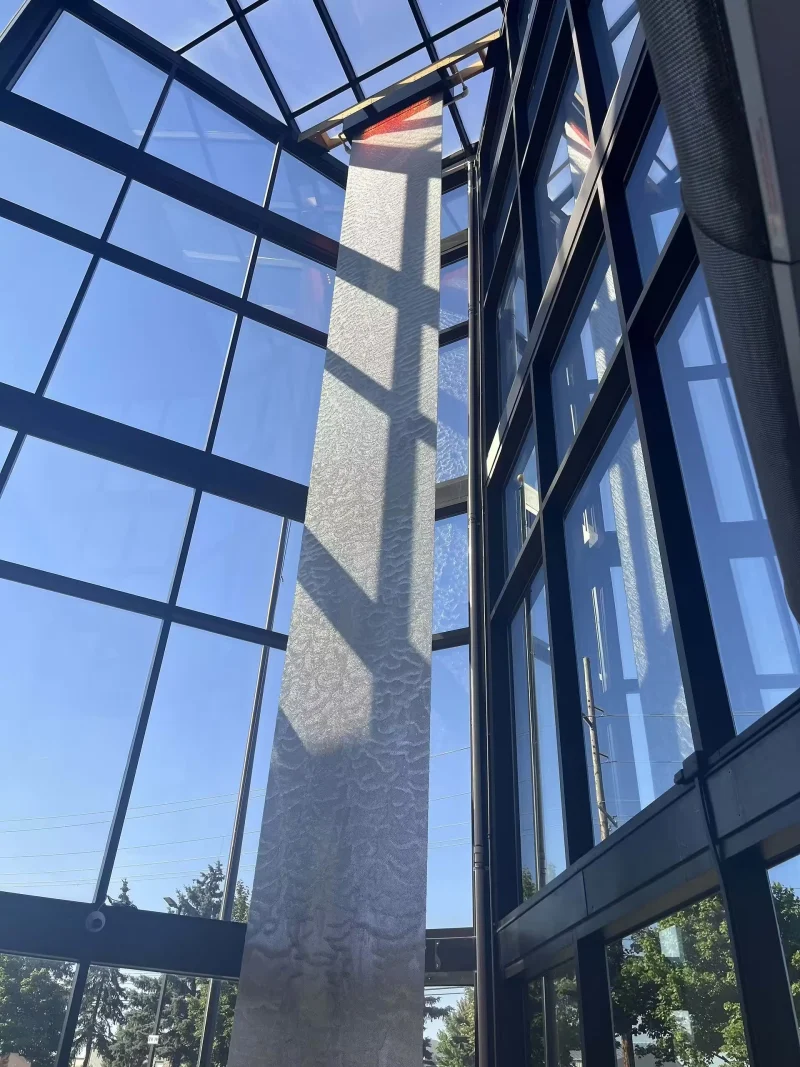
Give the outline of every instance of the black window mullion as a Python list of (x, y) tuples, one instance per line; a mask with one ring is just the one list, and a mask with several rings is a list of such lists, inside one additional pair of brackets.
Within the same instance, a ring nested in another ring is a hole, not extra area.
[(336, 27), (326, 5), (323, 0), (312, 0), (325, 30), (348, 80), (349, 85), (358, 101), (363, 101), (365, 97), (356, 73)]
[(237, 0), (227, 0), (229, 6), (234, 15), (247, 44), (262, 74), (265, 79), (286, 124), (296, 140), (298, 133), (298, 127), (281, 88), (271, 69), (247, 19), (243, 14), (241, 7)]

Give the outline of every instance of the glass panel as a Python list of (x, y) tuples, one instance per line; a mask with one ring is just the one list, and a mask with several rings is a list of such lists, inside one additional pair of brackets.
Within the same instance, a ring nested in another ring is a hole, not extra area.
[(642, 276), (646, 280), (678, 219), (682, 206), (679, 169), (672, 140), (663, 110), (658, 108), (626, 187), (626, 194)]
[[(601, 841), (672, 785), (674, 776), (693, 747), (643, 457), (632, 401), (628, 402), (565, 518), (565, 531), (579, 673), (587, 717), (586, 734), (590, 781), (593, 785), (595, 834)], [(591, 683), (591, 703), (587, 691), (587, 672)]]
[(20, 8), (21, 4), (21, 0), (3, 0), (0, 3), (0, 32), (4, 30), (10, 23)]
[(654, 1063), (683, 1065), (732, 1063), (747, 1067), (748, 1057), (726, 919), (719, 895), (714, 895), (607, 946), (607, 952), (618, 1060), (624, 1067), (649, 1067)]
[(621, 337), (621, 328), (614, 282), (606, 251), (604, 247), (598, 257), (552, 371), (552, 392), (555, 416), (558, 458), (562, 459), (581, 425), (599, 384), (604, 376)]
[(151, 910), (193, 912), (215, 917), (218, 913), (221, 888), (227, 859), (261, 650), (260, 646), (174, 624), (169, 636), (113, 874), (113, 885), (126, 878), (136, 906)]
[(205, 493), (202, 496), (178, 599), (179, 605), (261, 627), (265, 626), (281, 527), (281, 519), (272, 514)]
[[(544, 978), (538, 978), (528, 983), (526, 1003), (526, 1010), (528, 1038), (528, 1052), (527, 1061), (528, 1067), (545, 1067), (547, 1062), (545, 1030), (545, 1013), (543, 998)], [(570, 1067), (566, 1063), (563, 1067)]]
[(14, 86), (13, 91), (105, 133), (133, 145), (139, 145), (155, 108), (166, 79), (165, 73), (159, 70), (69, 13), (63, 12)]
[(430, 60), (426, 51), (420, 49), (407, 57), (392, 64), (376, 74), (361, 80), (361, 86), (366, 97), (379, 92), (412, 74), (422, 70), (430, 64)]
[(159, 478), (28, 436), (25, 441), (0, 500), (0, 558), (152, 598), (166, 599), (169, 593), (193, 491)]
[(255, 268), (248, 295), (248, 299), (269, 309), (306, 324), (326, 333), (328, 329), (335, 276), (335, 271), (284, 247), (262, 239), (259, 244)]
[(453, 1067), (474, 1067), (475, 1019), (474, 994), (471, 988), (460, 986), (437, 986), (425, 988), (422, 1067), (434, 1067), (436, 1063), (449, 1064)]
[[(493, 71), (489, 70), (470, 79), (468, 95), (462, 100), (457, 105), (469, 139), (471, 143), (476, 144), (480, 138), (486, 107), (491, 85)], [(499, 9), (497, 15), (499, 19)]]
[[(92, 965), (89, 969), (77, 1024), (70, 1062), (73, 1067), (88, 1067), (93, 1063), (124, 1063), (130, 1067), (145, 1067), (148, 1061), (148, 1035), (156, 1030), (157, 1004), (162, 982), (168, 983), (167, 977), (138, 971)], [(108, 906), (135, 907), (124, 889)], [(159, 1055), (164, 1046), (159, 1044)]]
[(560, 248), (592, 155), (592, 149), (587, 126), (583, 89), (574, 62), (567, 75), (565, 86), (548, 139), (534, 192), (539, 239), (539, 250), (543, 287), (546, 283)]
[[(502, 27), (502, 10), (498, 7), (493, 10), (476, 18), (459, 29), (445, 35), (436, 41), (436, 49), (439, 56), (443, 58), (455, 51), (460, 47), (471, 44), (491, 32)], [(469, 12), (465, 12), (449, 21), (453, 23), (466, 16)], [(470, 94), (472, 91), (472, 85), (470, 85)], [(472, 60), (462, 61), (468, 63)]]
[(270, 89), (238, 25), (232, 22), (183, 54), (189, 60), (233, 90), (275, 117), (281, 119), (281, 113)]
[(281, 152), (276, 178), (269, 203), (270, 210), (338, 241), (341, 228), (345, 193), (343, 189), (287, 152)]
[(0, 352), (0, 378), (12, 385), (31, 390), (36, 388), (49, 359), (92, 257), (87, 253), (4, 219), (0, 219), (0, 320), (3, 342)]
[(104, 6), (138, 27), (159, 41), (174, 49), (178, 49), (231, 16), (231, 12), (225, 0), (157, 0), (151, 3), (140, 0), (102, 0)]
[(468, 464), (468, 341), (464, 339), (439, 349), (436, 477), (439, 482), (466, 475)]
[(421, 38), (407, 0), (386, 0), (379, 6), (365, 5), (355, 0), (329, 0), (326, 4), (357, 74), (364, 72), (421, 42)]
[(449, 108), (444, 110), (443, 119), (443, 139), (442, 154), (444, 159), (454, 154), (463, 150), (463, 146), (457, 130)]
[(494, 255), (498, 253), (506, 227), (517, 189), (516, 176), (512, 174), (508, 174), (503, 191), (500, 209), (497, 215), (497, 221), (491, 232), (492, 247)]
[(800, 687), (800, 631), (784, 597), (783, 582), (760, 496), (719, 333), (702, 273), (697, 271), (658, 344), (658, 354), (714, 626), (736, 727), (739, 732)]
[(5, 124), (0, 124), (0, 196), (71, 226), (81, 229), (95, 236), (100, 236), (124, 181), (123, 176), (32, 135)]
[(534, 430), (532, 426), (528, 432), (519, 452), (512, 472), (506, 484), (504, 495), (504, 506), (506, 530), (507, 565), (510, 570), (538, 516), (540, 503), (539, 497), (537, 463)]
[(798, 920), (800, 913), (800, 859), (795, 857), (771, 869), (769, 873), (774, 904), (782, 941), (787, 969), (792, 989), (796, 1013), (800, 1008), (800, 944)]
[(232, 312), (113, 264), (100, 261), (47, 389), (48, 397), (195, 447), (204, 447), (234, 320)]
[(303, 524), (292, 520), (289, 525), (289, 532), (284, 557), (284, 563), (280, 579), (279, 591), (273, 629), (278, 632), (288, 634), (296, 589), (299, 560), (303, 529)]
[(310, 474), (325, 355), (324, 350), (255, 322), (244, 320), (238, 340), (213, 451), (217, 454), (307, 485)]
[(542, 100), (557, 43), (566, 17), (563, 5), (558, 1), (551, 10), (546, 33), (536, 68), (536, 73), (530, 88), (526, 104), (527, 126), (528, 134), (532, 129), (538, 117), (538, 110)]
[(146, 147), (147, 152), (251, 201), (263, 205), (271, 166), (275, 153), (275, 145), (180, 83), (173, 82)]
[(498, 357), (500, 380), (500, 402), (504, 404), (513, 383), (524, 352), (527, 341), (528, 330), (524, 267), (521, 245), (518, 246), (502, 289), (497, 314)]
[(440, 310), (439, 325), (441, 330), (468, 320), (468, 268), (466, 258), (443, 268), (441, 272), (440, 291)]
[(32, 1067), (55, 1067), (60, 1036), (67, 1012), (76, 967), (73, 963), (30, 957), (0, 954), (0, 1053), (5, 1063), (12, 1065), (28, 1064)]
[(13, 443), (17, 435), (16, 431), (0, 426), (0, 468), (5, 463)]
[(438, 33), (476, 12), (484, 5), (482, 0), (420, 0), (420, 6), (428, 29), (431, 34)]
[(127, 194), (110, 237), (113, 243), (170, 268), (237, 295), (241, 294), (254, 238), (252, 234), (143, 185), (133, 182)]
[(441, 235), (442, 239), (447, 238), (468, 228), (469, 216), (468, 192), (466, 186), (461, 186), (442, 195)]
[(518, 834), (522, 900), (530, 899), (536, 894), (538, 887), (538, 870), (533, 773), (533, 744), (530, 714), (528, 633), (527, 626), (527, 599), (520, 606), (511, 623), (510, 630), (515, 748)]
[(636, 0), (592, 0), (589, 6), (589, 16), (600, 65), (606, 96), (610, 100), (630, 49), (639, 21)]
[(472, 927), (472, 876), (469, 707), (469, 653), (466, 645), (436, 652), (432, 656), (431, 737), (427, 918), (427, 928)]
[[(318, 123), (324, 121), (354, 105), (357, 101), (354, 93), (349, 88), (330, 98), (323, 103), (310, 108), (297, 117), (298, 126), (301, 132), (309, 129)], [(336, 129), (329, 131), (332, 137), (342, 128), (340, 124)]]
[[(12, 582), (0, 580), (0, 711), (5, 769), (0, 786), (0, 801), (3, 813), (3, 857), (0, 861), (0, 887), (3, 891), (91, 901), (158, 635), (159, 623), (155, 619)], [(0, 1025), (0, 1042), (6, 1034)]]
[(581, 1067), (582, 1056), (576, 974), (574, 964), (570, 961), (550, 971), (529, 983), (527, 1003), (528, 1027), (528, 1064), (534, 1067)]
[(468, 602), (468, 566), (467, 515), (460, 515), (435, 522), (433, 632), (437, 633), (467, 627), (469, 623)]
[[(247, 18), (290, 107), (293, 111), (344, 84), (346, 78), (312, 0), (272, 0), (249, 13)], [(302, 47), (299, 47), (298, 28), (302, 28)]]

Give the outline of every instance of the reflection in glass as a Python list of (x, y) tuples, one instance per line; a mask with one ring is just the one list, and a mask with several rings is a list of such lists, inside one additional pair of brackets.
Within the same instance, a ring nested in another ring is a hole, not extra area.
[(468, 566), (467, 515), (459, 515), (435, 522), (434, 560), (433, 632), (437, 633), (469, 626), (468, 605)]
[(630, 49), (639, 20), (636, 0), (591, 0), (589, 7), (589, 18), (600, 64), (602, 77), (607, 99), (610, 100)]
[(682, 207), (679, 169), (672, 140), (663, 110), (659, 107), (649, 129), (626, 187), (626, 194), (642, 276), (647, 279), (679, 216)]
[(141, 142), (166, 79), (166, 74), (69, 13), (63, 12), (13, 87), (14, 92), (135, 146)]
[(592, 148), (588, 133), (583, 90), (574, 62), (566, 77), (565, 86), (548, 139), (534, 190), (542, 281), (546, 284), (561, 245), (591, 158)]
[[(341, 228), (344, 203), (344, 189), (287, 152), (281, 151), (276, 177), (269, 202), (270, 210), (338, 241)], [(266, 10), (267, 5), (257, 10)]]
[(785, 960), (794, 1000), (796, 1013), (800, 1005), (800, 942), (797, 918), (800, 913), (800, 859), (795, 857), (771, 868), (769, 872), (773, 899), (784, 951)]
[(296, 521), (290, 521), (282, 571), (279, 580), (279, 589), (273, 628), (277, 632), (288, 634), (295, 595), (303, 530), (303, 525)]
[(151, 910), (175, 910), (168, 897), (180, 904), (182, 887), (196, 878), (208, 896), (224, 876), (261, 651), (261, 646), (174, 624), (170, 632), (112, 878), (113, 886), (126, 877), (136, 906)]
[(234, 320), (234, 313), (106, 261), (100, 261), (49, 384), (48, 397), (195, 447), (204, 447)]
[(582, 1054), (576, 974), (574, 963), (570, 961), (529, 982), (527, 1002), (529, 1066), (536, 1067), (582, 1067)]
[(643, 457), (632, 401), (628, 402), (565, 518), (565, 530), (578, 668), (583, 696), (584, 718), (596, 837), (601, 841), (672, 785), (674, 776), (693, 747)]
[(269, 309), (306, 324), (326, 333), (328, 329), (335, 276), (335, 271), (284, 247), (262, 239), (259, 244), (254, 272), (247, 298)]
[(622, 1067), (648, 1067), (654, 1063), (692, 1067), (697, 1064), (736, 1064), (747, 1067), (748, 1056), (731, 952), (730, 939), (721, 898), (715, 894), (607, 946), (607, 955), (618, 1063)]
[(468, 457), (467, 451), (468, 445), (468, 339), (439, 348), (438, 381), (437, 433), (436, 475), (437, 483), (467, 475)]
[(0, 726), (3, 738), (4, 773), (0, 782), (0, 800), (6, 832), (0, 861), (0, 890), (68, 899), (91, 901), (158, 635), (158, 620), (5, 580), (0, 582)]
[(324, 350), (250, 320), (244, 320), (238, 339), (213, 451), (228, 458), (307, 485), (310, 474), (325, 355)]
[(281, 113), (238, 24), (234, 22), (219, 30), (183, 54), (189, 60), (233, 90), (261, 108), (274, 117), (281, 119)]
[(431, 734), (427, 914), (427, 928), (473, 926), (472, 889), (471, 800), (469, 709), (469, 653), (466, 645), (432, 653)]
[(97, 236), (101, 235), (123, 182), (123, 176), (53, 144), (9, 125), (0, 123), (0, 196), (61, 222)]
[(500, 378), (500, 402), (504, 404), (513, 383), (526, 346), (528, 330), (524, 267), (521, 245), (517, 249), (502, 289), (497, 314), (498, 359)]
[(0, 500), (0, 558), (163, 601), (168, 596), (193, 492), (187, 487), (28, 436), (23, 445)]
[(241, 294), (254, 238), (252, 234), (148, 187), (134, 182), (128, 191), (110, 237), (113, 243), (170, 268), (237, 295)]
[(4, 1062), (11, 1064), (28, 1064), (32, 1067), (53, 1067), (56, 1061), (61, 1032), (65, 1022), (77, 965), (70, 962), (17, 955), (0, 954), (0, 1032), (3, 1036), (1, 1045)]
[[(421, 38), (409, 4), (404, 0), (385, 0), (379, 5), (365, 5), (356, 0), (328, 0), (327, 6), (357, 75), (375, 67), (396, 55), (421, 43)], [(391, 81), (387, 80), (382, 84), (389, 85)]]
[(552, 390), (555, 418), (558, 459), (562, 459), (581, 425), (599, 384), (605, 375), (621, 336), (620, 318), (613, 276), (604, 247), (596, 262), (562, 346), (552, 372)]
[(800, 631), (785, 599), (782, 577), (767, 523), (722, 344), (703, 275), (697, 271), (658, 344), (658, 354), (712, 616), (736, 728), (739, 732), (800, 687)]
[(441, 269), (439, 329), (443, 330), (467, 320), (468, 316), (468, 268), (466, 258)]
[(454, 189), (442, 195), (441, 234), (442, 239), (449, 237), (466, 229), (468, 225), (468, 197), (466, 184)]
[(521, 447), (504, 491), (504, 513), (506, 528), (507, 566), (510, 570), (535, 522), (540, 507), (534, 428), (531, 426)]
[(179, 605), (257, 626), (265, 626), (282, 520), (273, 514), (205, 493), (201, 499), (178, 599)]
[(37, 387), (84, 277), (91, 258), (88, 253), (4, 219), (0, 219), (0, 327), (2, 338), (0, 349), (0, 380), (31, 391)]
[(180, 83), (173, 81), (146, 146), (147, 152), (260, 205), (264, 202), (268, 178), (275, 152), (275, 145)]

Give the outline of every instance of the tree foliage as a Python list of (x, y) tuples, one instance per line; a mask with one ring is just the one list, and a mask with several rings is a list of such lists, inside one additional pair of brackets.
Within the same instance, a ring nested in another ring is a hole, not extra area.
[(437, 1067), (474, 1067), (475, 1059), (475, 1012), (474, 993), (472, 989), (468, 989), (446, 1019), (437, 1044), (435, 1060)]

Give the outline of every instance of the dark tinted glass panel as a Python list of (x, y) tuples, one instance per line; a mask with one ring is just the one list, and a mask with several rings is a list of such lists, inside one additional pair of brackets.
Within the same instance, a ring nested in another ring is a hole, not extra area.
[(166, 79), (165, 74), (74, 16), (64, 11), (14, 86), (15, 92), (121, 140), (137, 146), (141, 142)]
[(144, 2), (140, 0), (103, 0), (103, 5), (171, 48), (179, 49), (230, 16), (230, 9), (224, 0), (162, 0), (158, 2)]
[(583, 1062), (580, 1035), (580, 1020), (575, 969), (573, 962), (568, 962), (529, 983), (527, 1004), (528, 1026), (528, 1064), (532, 1067), (579, 1067)]
[(275, 117), (281, 119), (281, 113), (238, 24), (232, 23), (215, 33), (184, 53), (187, 58), (223, 83)]
[(324, 332), (328, 329), (335, 276), (335, 271), (279, 245), (262, 239), (259, 244), (255, 268), (247, 298), (265, 307)]
[(467, 475), (468, 418), (467, 401), (468, 379), (468, 342), (466, 339), (440, 348), (439, 355), (437, 426), (437, 482)]
[[(10, 1064), (26, 1063), (34, 1067), (51, 1067), (55, 1064), (61, 1031), (66, 1018), (76, 967), (74, 963), (39, 958), (0, 954), (0, 1032), (3, 1036), (0, 1046), (4, 1060)], [(4, 24), (0, 14), (0, 28)]]
[(540, 260), (543, 284), (547, 281), (561, 245), (588, 167), (592, 152), (586, 121), (583, 89), (574, 63), (568, 73), (564, 89), (547, 143), (534, 191), (539, 239)]
[(356, 0), (329, 0), (327, 6), (345, 47), (357, 73), (362, 73), (420, 43), (421, 38), (410, 7), (406, 0), (387, 0), (379, 6), (365, 5)]
[(468, 195), (466, 186), (462, 186), (442, 195), (441, 238), (451, 236), (467, 228), (468, 224)]
[(644, 279), (648, 277), (678, 218), (682, 207), (678, 165), (671, 136), (663, 110), (658, 108), (626, 187), (626, 194), (641, 271)]
[(470, 758), (469, 713), (469, 655), (466, 646), (432, 653), (430, 793), (427, 913), (428, 928), (472, 926)]
[(222, 877), (227, 858), (261, 651), (260, 646), (174, 624), (169, 636), (114, 869), (113, 885), (126, 878), (137, 907), (160, 911), (175, 910), (170, 901), (181, 903), (181, 891), (198, 879), (197, 895), (202, 899)]
[(440, 520), (435, 523), (433, 632), (437, 633), (468, 626), (468, 569), (467, 518), (465, 514)]
[(101, 234), (123, 183), (123, 176), (32, 135), (5, 124), (0, 124), (0, 196), (59, 221), (97, 236)]
[(252, 234), (150, 188), (134, 182), (129, 189), (111, 234), (113, 243), (170, 268), (237, 295), (241, 294), (254, 238)]
[(192, 495), (190, 488), (30, 437), (26, 439), (0, 500), (0, 558), (161, 600), (168, 596)]
[(190, 608), (258, 626), (265, 626), (280, 534), (281, 521), (277, 516), (205, 493), (201, 500), (177, 603)]
[(741, 730), (800, 687), (800, 631), (786, 601), (781, 576), (731, 382), (729, 370), (703, 276), (696, 273), (658, 345), (659, 358), (726, 683), (737, 729)]
[(0, 886), (4, 891), (91, 901), (160, 626), (154, 619), (7, 581), (0, 581), (0, 716), (6, 765), (0, 786), (4, 830), (0, 877)]
[(239, 336), (214, 446), (214, 453), (307, 485), (310, 473), (325, 354), (323, 350), (250, 320), (245, 320)]
[(504, 491), (504, 504), (506, 531), (507, 563), (509, 570), (516, 559), (529, 531), (533, 526), (539, 511), (538, 475), (534, 431), (532, 426), (523, 443)]
[(608, 100), (612, 95), (630, 49), (639, 20), (636, 0), (592, 0), (589, 7), (589, 15), (601, 68), (601, 73)]
[(727, 925), (721, 899), (716, 894), (607, 946), (607, 953), (618, 1060), (627, 1067), (644, 1067), (656, 1063), (694, 1064), (734, 1063), (747, 1067), (748, 1057)]
[(270, 170), (275, 152), (275, 145), (180, 83), (173, 81), (147, 145), (147, 152), (256, 203), (263, 204)]
[(526, 104), (528, 131), (530, 132), (539, 115), (538, 110), (546, 87), (556, 45), (566, 17), (564, 7), (561, 2), (557, 2), (550, 15), (546, 34), (537, 66), (536, 73), (529, 92)]
[(520, 606), (510, 626), (510, 647), (511, 651), (517, 799), (518, 839), (522, 900), (528, 900), (536, 894), (538, 887), (538, 870), (533, 769), (533, 741), (531, 717), (529, 674), (529, 636), (527, 624), (527, 598)]
[(498, 358), (500, 373), (500, 400), (504, 403), (514, 381), (527, 341), (528, 330), (523, 257), (519, 246), (510, 267), (501, 293), (497, 316)]
[(197, 447), (204, 447), (234, 320), (234, 313), (108, 262), (99, 263), (50, 383), (46, 395), (80, 408)]
[(467, 320), (468, 314), (468, 274), (467, 261), (463, 260), (450, 265), (442, 269), (441, 273), (440, 304), (440, 329), (444, 329)]
[(281, 152), (276, 178), (269, 203), (270, 210), (312, 229), (329, 236), (338, 241), (341, 228), (344, 203), (344, 189), (286, 152)]
[(37, 387), (90, 262), (89, 254), (4, 219), (0, 219), (0, 323), (2, 327), (2, 346), (0, 350), (0, 378), (10, 384), (31, 390)]
[(603, 839), (671, 786), (676, 773), (693, 746), (641, 446), (632, 403), (628, 402), (567, 514), (565, 528), (579, 674), (586, 720), (585, 732), (597, 838)]
[(620, 319), (613, 276), (604, 248), (598, 258), (582, 296), (552, 372), (552, 392), (555, 415), (557, 445), (559, 459), (563, 458), (582, 422), (599, 384), (604, 376), (621, 337)]

